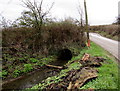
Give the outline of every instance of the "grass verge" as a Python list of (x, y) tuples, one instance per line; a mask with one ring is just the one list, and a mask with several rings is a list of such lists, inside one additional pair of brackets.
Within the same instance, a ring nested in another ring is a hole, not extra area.
[(93, 56), (100, 56), (106, 59), (106, 60), (102, 65), (101, 67), (97, 68), (99, 73), (98, 74), (98, 78), (94, 80), (92, 80), (86, 84), (82, 87), (79, 89), (86, 89), (90, 88), (95, 89), (118, 89), (118, 65), (115, 58), (112, 56), (106, 51), (99, 46), (93, 43), (92, 42), (91, 48), (87, 50), (84, 51), (92, 55)]

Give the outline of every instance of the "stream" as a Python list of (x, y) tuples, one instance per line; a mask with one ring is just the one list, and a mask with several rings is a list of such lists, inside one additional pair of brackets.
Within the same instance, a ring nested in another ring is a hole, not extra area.
[[(20, 90), (21, 89), (30, 88), (35, 85), (41, 82), (43, 82), (41, 81), (47, 78), (58, 74), (60, 71), (59, 69), (49, 68), (45, 67), (41, 67), (41, 68), (33, 72), (27, 74), (19, 78), (12, 81), (9, 81), (5, 83), (4, 82), (3, 80), (4, 85), (3, 83), (2, 86), (2, 90), (5, 91), (9, 89), (15, 90), (19, 89)], [(69, 61), (54, 61), (56, 62), (52, 63), (52, 65), (57, 65), (62, 66)]]

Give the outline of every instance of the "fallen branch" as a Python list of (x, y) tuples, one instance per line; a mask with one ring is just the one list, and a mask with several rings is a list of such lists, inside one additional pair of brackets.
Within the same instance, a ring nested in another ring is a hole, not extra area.
[(48, 67), (52, 68), (63, 69), (63, 67), (61, 66), (49, 65), (45, 65)]

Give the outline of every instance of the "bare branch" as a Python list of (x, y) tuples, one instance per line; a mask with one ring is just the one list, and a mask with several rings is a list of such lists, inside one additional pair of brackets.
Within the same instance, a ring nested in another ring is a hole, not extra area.
[(80, 16), (80, 18), (79, 22), (82, 27), (83, 25), (83, 17), (84, 13), (82, 8), (80, 4), (80, 3), (79, 1), (79, 5), (77, 9), (78, 9), (78, 12)]
[(53, 2), (50, 8), (44, 13), (43, 13), (42, 17), (43, 17), (50, 13), (50, 11), (52, 8), (54, 4), (54, 2)]
[(52, 8), (54, 4), (53, 2), (52, 5), (48, 8), (49, 9), (45, 11), (42, 9), (43, 1), (44, 0), (40, 0), (40, 3), (37, 3), (36, 0), (35, 0), (32, 2), (29, 0), (25, 0), (27, 1), (22, 1), (23, 3), (26, 7), (27, 8), (30, 10), (31, 14), (32, 14), (34, 15), (30, 17), (34, 18), (35, 22), (34, 21), (35, 24), (33, 25), (37, 28), (36, 29), (40, 30), (43, 23), (45, 19), (46, 17), (47, 19), (47, 15), (51, 12), (50, 11)]

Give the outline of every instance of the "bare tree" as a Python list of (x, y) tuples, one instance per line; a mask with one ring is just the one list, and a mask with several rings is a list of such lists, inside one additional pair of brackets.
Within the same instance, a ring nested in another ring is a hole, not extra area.
[(120, 16), (119, 14), (117, 18), (116, 16), (116, 20), (111, 24), (115, 24), (116, 26), (116, 24), (120, 25)]
[(8, 24), (5, 18), (3, 16), (2, 19), (0, 21), (0, 26), (5, 29), (8, 27)]
[[(88, 18), (87, 11), (86, 0), (84, 0), (84, 14), (82, 9), (79, 2), (79, 5), (78, 12), (80, 16), (80, 23), (81, 29), (82, 27), (82, 32), (80, 33), (84, 34), (82, 33), (85, 32), (86, 32), (87, 36), (87, 42), (89, 47), (90, 45), (89, 33), (88, 28)], [(83, 17), (85, 14), (85, 24), (83, 18)], [(84, 26), (84, 28), (83, 30), (83, 26)], [(84, 31), (83, 31), (84, 30), (86, 30)]]
[(54, 4), (54, 2), (52, 3), (50, 7), (46, 10), (43, 10), (43, 0), (40, 0), (40, 3), (36, 2), (36, 0), (33, 0), (33, 2), (29, 0), (25, 1), (22, 1), (24, 5), (24, 8), (25, 6), (28, 10), (29, 11), (25, 11), (22, 13), (22, 17), (20, 17), (21, 23), (21, 24), (25, 25), (23, 24), (34, 27), (36, 31), (34, 35), (33, 33), (32, 39), (33, 37), (34, 43), (32, 45), (33, 50), (35, 51), (39, 51), (41, 44), (39, 40), (41, 39), (41, 32), (42, 34), (41, 28), (45, 20), (47, 20), (47, 16), (49, 15), (50, 11), (52, 8)]
[(6, 30), (6, 29), (11, 27), (13, 22), (11, 20), (7, 20), (5, 17), (1, 16), (0, 24), (0, 28), (2, 28)]
[(84, 25), (84, 18), (83, 20), (84, 13), (82, 8), (80, 4), (80, 3), (79, 1), (78, 11), (80, 18), (79, 22), (81, 27), (85, 26)]
[(43, 0), (40, 1), (40, 3), (37, 3), (35, 0), (32, 2), (29, 0), (25, 1), (22, 1), (27, 9), (28, 9), (30, 10), (26, 12), (26, 10), (24, 13), (24, 17), (23, 17), (26, 21), (25, 17), (26, 19), (25, 15), (29, 15), (29, 19), (31, 19), (35, 21), (31, 23), (35, 26), (34, 27), (39, 31), (37, 32), (40, 32), (42, 24), (43, 24), (43, 22), (47, 16), (50, 12), (50, 11), (52, 8), (54, 4), (53, 2), (50, 7), (45, 11), (43, 9)]
[(120, 14), (117, 18), (116, 22), (118, 22), (116, 23), (120, 25)]
[(84, 37), (85, 27), (84, 29), (85, 24), (84, 13), (83, 9), (80, 4), (80, 1), (77, 9), (78, 9), (79, 18), (78, 22), (81, 30), (80, 33), (81, 33), (81, 37)]
[[(113, 33), (113, 36), (118, 35), (119, 37), (120, 33), (120, 16), (119, 14), (116, 20), (113, 24), (118, 25), (118, 29)], [(119, 38), (118, 37), (118, 39), (119, 39)]]

